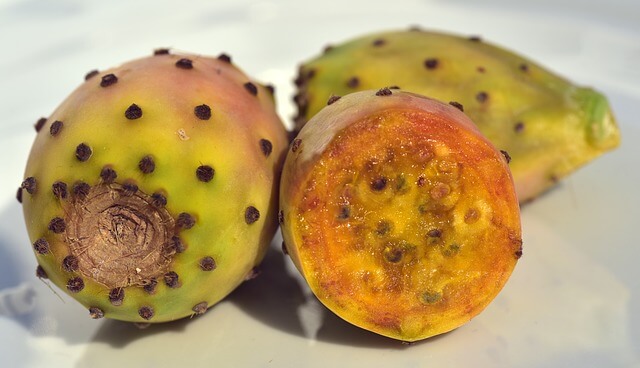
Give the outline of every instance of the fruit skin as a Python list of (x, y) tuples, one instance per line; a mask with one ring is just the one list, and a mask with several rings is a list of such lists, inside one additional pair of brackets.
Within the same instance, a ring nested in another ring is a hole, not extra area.
[(384, 88), (378, 91), (368, 90), (330, 99), (330, 103), (308, 122), (293, 141), (285, 161), (280, 188), (280, 222), (286, 251), (319, 300), (340, 317), (355, 325), (382, 335), (405, 341), (416, 341), (446, 332), (461, 326), (483, 310), (499, 292), (507, 281), (522, 253), (522, 244), (519, 206), (505, 154), (497, 150), (478, 130), (468, 117), (453, 106), (417, 94)]
[(483, 41), (477, 37), (462, 37), (457, 35), (414, 29), (406, 31), (391, 31), (365, 35), (326, 49), (324, 53), (301, 64), (296, 82), (298, 89), (295, 99), (298, 109), (296, 124), (298, 131), (324, 104), (331, 94), (342, 95), (359, 90), (394, 86), (445, 101), (458, 101), (463, 105), (467, 114), (496, 147), (508, 151), (513, 159), (510, 166), (513, 174), (519, 199), (522, 203), (533, 199), (582, 166), (620, 145), (620, 133), (613, 114), (605, 96), (595, 90), (575, 85), (534, 62), (500, 47)]
[(203, 313), (237, 287), (261, 260), (277, 228), (278, 181), (288, 142), (285, 129), (275, 110), (272, 90), (250, 79), (223, 54), (217, 58), (158, 50), (151, 56), (131, 61), (112, 69), (87, 74), (86, 79), (47, 119), (36, 124), (38, 132), (25, 169), (25, 179), (17, 195), (23, 206), (25, 221), (38, 263), (37, 276), (46, 278), (88, 308), (93, 319), (103, 317), (136, 322), (163, 322)]

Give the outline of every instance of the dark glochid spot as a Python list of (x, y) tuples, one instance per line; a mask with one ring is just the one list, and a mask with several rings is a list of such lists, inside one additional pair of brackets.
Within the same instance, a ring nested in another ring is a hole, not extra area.
[(375, 39), (372, 44), (376, 47), (382, 46), (387, 42), (383, 39), (379, 38), (380, 39)]
[(89, 310), (90, 317), (93, 319), (99, 319), (104, 317), (104, 311), (101, 309), (97, 307), (90, 307)]
[(124, 114), (127, 119), (132, 120), (138, 119), (142, 117), (142, 110), (137, 104), (133, 103), (126, 109), (125, 114)]
[(439, 60), (435, 58), (429, 58), (424, 61), (424, 66), (428, 69), (432, 70), (437, 68), (439, 64)]
[(487, 101), (489, 97), (488, 93), (484, 91), (483, 91), (476, 93), (476, 99), (479, 103), (483, 103)]
[(264, 86), (270, 94), (271, 95), (273, 96), (275, 93), (275, 86), (271, 84), (268, 84)]
[(291, 152), (296, 152), (299, 148), (302, 142), (301, 139), (297, 138), (293, 140), (291, 147)]
[(442, 235), (442, 230), (435, 228), (437, 229), (432, 229), (427, 232), (427, 235), (432, 238), (440, 238)]
[(341, 96), (333, 95), (331, 95), (327, 102), (327, 105), (331, 105), (337, 101), (341, 98)]
[(508, 152), (504, 150), (500, 150), (500, 151), (504, 157), (507, 163), (510, 163), (511, 159), (511, 157)]
[(78, 258), (72, 255), (69, 255), (64, 258), (62, 262), (62, 266), (64, 270), (68, 272), (72, 272), (77, 271), (79, 267), (79, 263)]
[(195, 224), (195, 218), (191, 215), (188, 213), (183, 212), (178, 215), (176, 222), (176, 226), (181, 229), (191, 229)]
[(34, 194), (37, 190), (37, 182), (35, 178), (33, 177), (28, 177), (21, 183), (21, 188), (26, 190), (29, 194)]
[(63, 128), (64, 124), (63, 122), (59, 120), (55, 120), (50, 127), (50, 135), (53, 136), (57, 136)]
[(84, 79), (86, 81), (90, 79), (99, 74), (99, 71), (97, 69), (93, 69), (85, 74)]
[(260, 216), (260, 213), (258, 209), (253, 206), (248, 206), (245, 211), (245, 216), (244, 214), (245, 222), (248, 224), (252, 224), (259, 220)]
[(81, 200), (85, 199), (87, 195), (88, 195), (91, 188), (90, 185), (84, 182), (80, 181), (77, 181), (73, 186), (72, 190), (72, 194), (77, 198)]
[(16, 195), (16, 198), (19, 203), (22, 203), (23, 201), (22, 196), (22, 192), (23, 188), (22, 187), (18, 187)]
[(448, 103), (454, 107), (463, 112), (464, 110), (464, 109), (463, 105), (458, 102), (454, 101), (452, 101)]
[(125, 296), (125, 292), (124, 288), (118, 287), (110, 290), (108, 298), (112, 305), (117, 306), (123, 305), (122, 304)]
[(100, 84), (101, 87), (107, 87), (117, 83), (118, 79), (115, 74), (110, 73), (103, 76), (102, 76)]
[(175, 64), (176, 67), (183, 69), (192, 69), (193, 67), (193, 61), (187, 58), (180, 58)]
[(517, 133), (522, 133), (520, 132), (524, 131), (525, 125), (522, 121), (518, 121), (514, 126), (514, 131)]
[(52, 191), (55, 197), (59, 199), (66, 199), (68, 195), (67, 184), (61, 181), (57, 181), (52, 184)]
[(529, 71), (529, 67), (526, 63), (522, 63), (521, 65), (520, 63), (519, 69), (523, 72), (527, 72)]
[(307, 80), (309, 80), (313, 78), (316, 74), (316, 69), (311, 68), (309, 69), (308, 69), (304, 77)]
[(347, 82), (347, 86), (350, 88), (356, 88), (360, 85), (360, 81), (359, 78), (354, 76), (355, 77), (351, 77)]
[(101, 171), (100, 175), (101, 179), (105, 184), (109, 184), (114, 182), (117, 177), (117, 174), (115, 170), (110, 167), (106, 166), (101, 170)]
[(168, 249), (169, 252), (182, 253), (185, 251), (186, 247), (184, 243), (182, 241), (178, 236), (172, 236), (171, 240), (167, 243)]
[(196, 106), (194, 109), (194, 113), (197, 118), (201, 120), (208, 120), (211, 118), (212, 112), (211, 114), (211, 109), (208, 105), (204, 104), (203, 104)]
[(167, 199), (163, 194), (159, 193), (153, 193), (151, 196), (152, 200), (151, 202), (153, 206), (160, 208), (165, 207), (167, 203)]
[(281, 225), (285, 224), (284, 223), (284, 214), (283, 210), (280, 210), (278, 213), (278, 223)]
[(205, 256), (207, 257), (202, 258), (199, 263), (200, 267), (203, 271), (211, 271), (215, 269), (216, 268), (216, 264), (215, 260), (211, 257), (209, 256)]
[(138, 311), (139, 316), (144, 319), (146, 320), (150, 320), (154, 315), (154, 311), (151, 307), (147, 306), (142, 306)]
[(170, 49), (166, 48), (158, 48), (153, 51), (153, 55), (156, 56), (162, 55), (166, 55), (170, 53)]
[(170, 271), (165, 274), (163, 278), (166, 285), (171, 288), (176, 288), (180, 286), (179, 279), (179, 277), (177, 273), (173, 271)]
[(47, 240), (43, 238), (39, 238), (41, 239), (37, 239), (33, 244), (33, 247), (36, 252), (40, 254), (45, 254), (49, 252), (49, 244)]
[(150, 294), (154, 293), (158, 282), (157, 281), (155, 278), (148, 280), (143, 286), (144, 291)]
[(257, 96), (258, 92), (256, 85), (250, 82), (248, 82), (244, 84), (244, 88), (251, 94), (254, 96)]
[(208, 303), (206, 302), (200, 302), (193, 307), (192, 310), (196, 315), (201, 315), (205, 313), (207, 311), (208, 307)]
[(91, 147), (84, 143), (80, 143), (76, 148), (75, 155), (78, 160), (82, 162), (86, 162), (91, 156), (92, 155), (92, 151)]
[(208, 182), (212, 180), (215, 174), (215, 169), (208, 165), (200, 165), (196, 170), (196, 176), (198, 180), (204, 182)]
[(260, 139), (259, 143), (261, 150), (265, 157), (268, 157), (271, 153), (273, 148), (272, 144), (269, 140), (265, 139)]
[(152, 173), (155, 169), (155, 163), (152, 156), (148, 155), (144, 157), (139, 161), (138, 167), (143, 174), (148, 174)]
[(73, 293), (77, 293), (83, 290), (85, 285), (81, 277), (75, 277), (70, 279), (69, 279), (66, 286), (69, 291)]
[(130, 182), (125, 182), (122, 186), (124, 193), (122, 193), (126, 196), (133, 196), (139, 189), (139, 188), (135, 183), (128, 181)]
[(469, 37), (469, 40), (475, 42), (481, 42), (482, 40), (480, 36), (474, 35)]
[(44, 117), (40, 117), (42, 118), (38, 119), (34, 126), (36, 132), (39, 132), (45, 124), (47, 120), (48, 119)]
[(384, 87), (376, 92), (376, 96), (388, 96), (392, 95), (392, 91), (387, 87)]
[(55, 217), (49, 222), (48, 227), (48, 229), (54, 233), (59, 234), (64, 232), (66, 228), (66, 225), (65, 220), (59, 217)]
[(36, 268), (36, 276), (41, 279), (48, 279), (48, 275), (44, 269), (41, 265), (38, 265)]
[(232, 62), (232, 58), (228, 54), (222, 53), (217, 57), (218, 59), (219, 60), (227, 63), (231, 63)]
[(518, 249), (520, 250), (515, 251), (514, 255), (516, 259), (517, 259), (521, 258), (523, 254), (523, 250), (522, 249)]

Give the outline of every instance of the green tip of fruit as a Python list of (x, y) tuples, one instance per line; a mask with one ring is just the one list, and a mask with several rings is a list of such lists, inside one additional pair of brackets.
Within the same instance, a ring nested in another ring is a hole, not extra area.
[(585, 115), (587, 131), (586, 131), (589, 144), (595, 149), (606, 151), (617, 147), (620, 143), (620, 133), (614, 116), (607, 98), (602, 94), (590, 88), (581, 88), (577, 90), (576, 99), (581, 106), (581, 110)]

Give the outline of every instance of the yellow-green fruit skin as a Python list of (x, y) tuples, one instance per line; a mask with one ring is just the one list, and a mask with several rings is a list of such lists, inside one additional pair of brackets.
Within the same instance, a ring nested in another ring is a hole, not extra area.
[[(27, 230), (39, 265), (38, 272), (89, 309), (93, 318), (104, 317), (133, 322), (164, 322), (202, 313), (221, 300), (239, 285), (261, 261), (277, 228), (278, 183), (287, 143), (286, 131), (275, 110), (273, 91), (254, 81), (224, 56), (219, 58), (162, 52), (89, 75), (41, 125), (29, 156), (20, 193)], [(51, 225), (54, 218), (64, 219), (63, 225)], [(61, 194), (60, 183), (64, 183), (67, 193)], [(152, 257), (162, 264), (155, 266)]]
[(512, 158), (511, 167), (520, 201), (526, 202), (534, 198), (580, 167), (618, 146), (620, 141), (620, 133), (606, 96), (591, 88), (579, 86), (527, 58), (476, 37), (464, 37), (453, 34), (415, 29), (406, 31), (392, 31), (369, 34), (326, 48), (324, 53), (308, 60), (301, 65), (296, 83), (299, 89), (295, 98), (298, 108), (296, 124), (298, 130), (323, 107), (330, 96), (347, 94), (355, 91), (393, 86), (448, 102), (453, 100), (462, 104), (465, 112), (497, 148), (508, 151)]

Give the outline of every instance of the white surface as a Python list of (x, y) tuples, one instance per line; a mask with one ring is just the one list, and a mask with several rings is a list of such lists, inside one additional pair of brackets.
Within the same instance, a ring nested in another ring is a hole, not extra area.
[[(266, 1), (230, 0), (175, 2), (151, 0), (138, 1), (0, 0), (0, 158), (0, 353), (3, 367), (158, 367), (162, 366), (291, 367), (640, 367), (640, 261), (639, 220), (640, 116), (636, 110), (640, 105), (640, 4), (635, 0), (581, 1), (436, 0), (356, 1)], [(358, 329), (330, 314), (315, 301), (286, 258), (275, 250), (268, 255), (262, 276), (246, 284), (202, 317), (139, 330), (129, 325), (109, 320), (91, 321), (83, 307), (34, 276), (35, 262), (15, 194), (21, 181), (37, 118), (48, 115), (92, 68), (102, 69), (165, 47), (211, 55), (228, 52), (239, 66), (259, 79), (275, 83), (282, 117), (289, 122), (294, 110), (290, 103), (293, 90), (292, 79), (300, 62), (315, 55), (325, 46), (371, 31), (412, 26), (478, 35), (519, 52), (580, 83), (594, 86), (609, 96), (623, 133), (622, 147), (585, 167), (553, 191), (523, 209), (525, 253), (508, 284), (492, 305), (473, 321), (454, 332), (408, 346)]]

